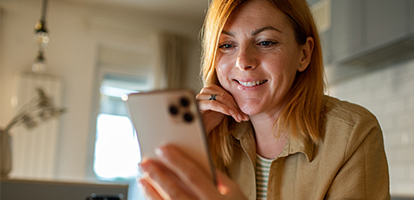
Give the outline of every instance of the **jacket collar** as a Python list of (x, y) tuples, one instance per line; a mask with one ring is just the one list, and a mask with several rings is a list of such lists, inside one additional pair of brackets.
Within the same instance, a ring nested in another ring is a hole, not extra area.
[(253, 129), (252, 125), (250, 121), (246, 121), (248, 122), (243, 121), (243, 122), (237, 124), (232, 132), (233, 137), (234, 137), (238, 140), (240, 140), (248, 134), (253, 134)]
[(299, 134), (298, 134), (297, 138), (290, 135), (289, 136), (287, 142), (283, 150), (280, 154), (279, 157), (286, 157), (290, 155), (291, 154), (301, 153), (305, 154), (306, 157), (309, 163), (313, 160), (314, 151), (315, 147), (314, 143), (310, 140)]
[[(311, 162), (313, 160), (315, 145), (311, 140), (305, 137), (299, 132), (296, 137), (289, 135), (288, 139), (284, 148), (278, 157), (286, 157), (291, 154), (302, 153), (307, 157), (308, 162)], [(242, 122), (237, 124), (233, 132), (232, 133), (233, 137), (240, 141), (240, 143), (244, 149), (248, 152), (249, 156), (252, 160), (256, 160), (256, 147), (253, 129), (251, 122)]]

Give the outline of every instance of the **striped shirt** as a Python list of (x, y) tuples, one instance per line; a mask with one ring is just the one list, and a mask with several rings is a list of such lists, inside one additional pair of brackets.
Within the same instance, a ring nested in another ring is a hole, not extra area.
[(267, 196), (267, 188), (270, 170), (270, 167), (273, 160), (264, 158), (259, 155), (257, 155), (256, 160), (256, 185), (257, 195), (256, 199), (259, 200), (266, 200)]

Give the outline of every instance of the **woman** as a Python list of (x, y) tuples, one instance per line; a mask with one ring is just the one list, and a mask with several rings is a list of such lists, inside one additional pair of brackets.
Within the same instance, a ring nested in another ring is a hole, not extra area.
[(322, 57), (319, 37), (307, 4), (305, 0), (213, 0), (206, 18), (203, 34), (203, 78), (205, 86), (197, 96), (208, 136), (211, 153), (217, 170), (217, 186), (182, 152), (171, 146), (160, 147), (158, 151), (161, 161), (145, 160), (139, 165), (146, 175), (139, 180), (147, 196), (152, 199), (389, 199), (389, 189), (388, 170), (381, 130), (375, 117), (368, 111), (362, 107), (338, 100), (324, 95), (324, 83)]

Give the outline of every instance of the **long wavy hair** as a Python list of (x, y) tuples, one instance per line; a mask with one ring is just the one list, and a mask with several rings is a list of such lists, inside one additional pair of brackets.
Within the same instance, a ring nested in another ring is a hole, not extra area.
[[(287, 95), (290, 100), (285, 106), (275, 124), (279, 133), (284, 130), (288, 130), (292, 138), (303, 137), (307, 138), (317, 144), (321, 141), (321, 134), (323, 115), (322, 111), (323, 107), (323, 99), (325, 88), (325, 79), (320, 38), (312, 15), (306, 0), (267, 0), (286, 15), (290, 22), (294, 30), (296, 42), (301, 45), (305, 44), (307, 37), (313, 37), (314, 41), (314, 46), (309, 65), (303, 72), (297, 72), (294, 83)], [(202, 75), (204, 86), (209, 86), (214, 84), (220, 85), (216, 72), (216, 65), (218, 44), (220, 35), (231, 13), (239, 6), (249, 0), (213, 0), (207, 13), (202, 30)], [(227, 166), (232, 160), (232, 144), (233, 140), (231, 134), (232, 127), (236, 122), (230, 117), (225, 117), (223, 121), (209, 134), (208, 138), (212, 157), (216, 164), (220, 162)]]

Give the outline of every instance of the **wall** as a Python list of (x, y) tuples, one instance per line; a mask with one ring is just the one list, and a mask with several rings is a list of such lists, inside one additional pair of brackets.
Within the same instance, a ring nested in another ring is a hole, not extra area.
[[(187, 86), (195, 90), (200, 88), (199, 80), (193, 77), (198, 77), (199, 61), (199, 45), (197, 37), (202, 23), (202, 19), (177, 19), (151, 15), (146, 13), (135, 13), (131, 11), (113, 8), (93, 7), (58, 1), (49, 1), (47, 17), (47, 26), (50, 36), (50, 42), (45, 52), (48, 69), (47, 73), (59, 76), (63, 82), (63, 101), (61, 105), (68, 108), (68, 113), (62, 116), (57, 150), (56, 177), (62, 179), (75, 179), (80, 180), (92, 178), (93, 174), (89, 173), (91, 166), (90, 160), (93, 156), (89, 149), (94, 145), (92, 127), (91, 110), (93, 110), (93, 91), (95, 82), (98, 48), (100, 44), (112, 44), (130, 46), (142, 46), (147, 38), (153, 38), (164, 32), (180, 35), (186, 38), (188, 42), (186, 46), (188, 58), (186, 62), (191, 68), (187, 69), (185, 77), (192, 77), (184, 81)], [(0, 41), (1, 45), (0, 66), (0, 127), (4, 126), (12, 117), (14, 111), (10, 104), (13, 92), (15, 77), (23, 71), (28, 71), (36, 56), (37, 48), (34, 41), (34, 25), (40, 19), (41, 0), (1, 0), (1, 36)]]
[(414, 196), (414, 78), (414, 59), (407, 59), (409, 60), (400, 61), (396, 63), (380, 63), (376, 66), (373, 66), (376, 70), (352, 78), (330, 86), (330, 95), (362, 105), (368, 109), (376, 115), (379, 121), (383, 131), (386, 152), (389, 163), (391, 186), (391, 194), (396, 195), (409, 195)]

